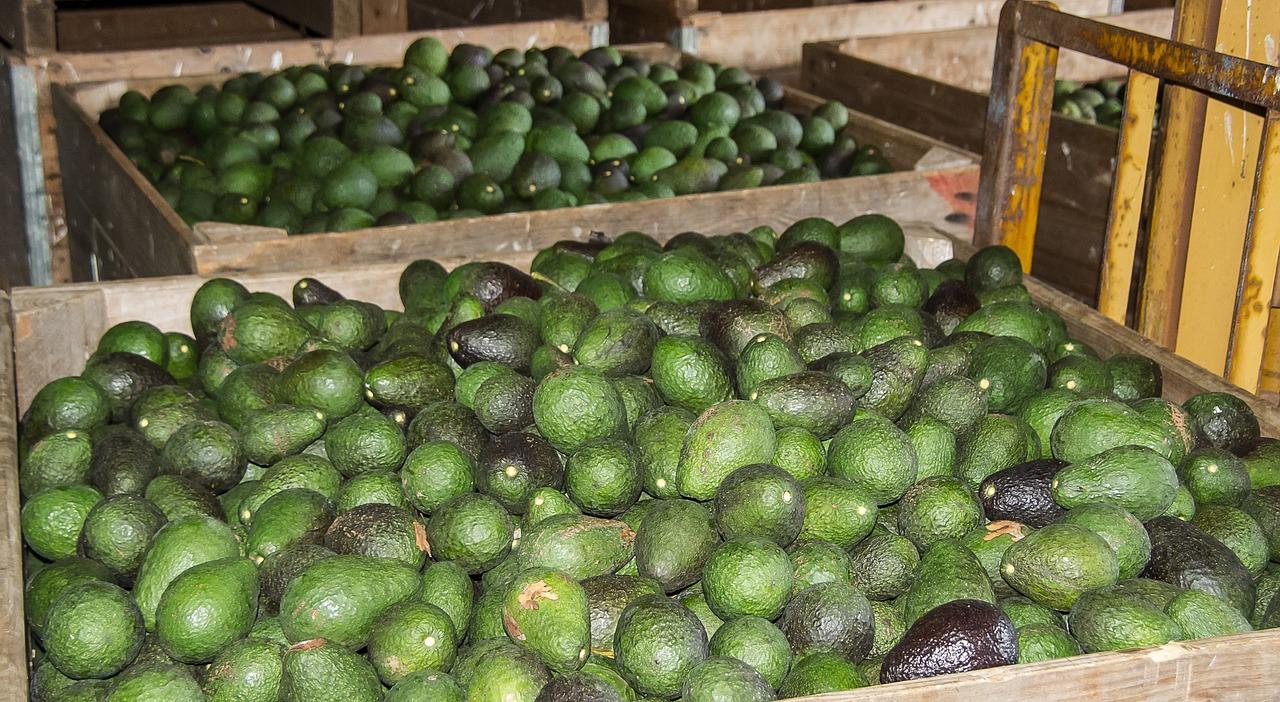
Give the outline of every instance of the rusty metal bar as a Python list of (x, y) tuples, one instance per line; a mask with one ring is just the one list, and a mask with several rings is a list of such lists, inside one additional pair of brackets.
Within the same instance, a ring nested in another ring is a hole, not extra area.
[(1051, 112), (1058, 50), (1053, 47), (1024, 37), (1018, 30), (1022, 22), (1021, 12), (1030, 6), (1022, 2), (1009, 2), (1002, 8), (996, 48), (987, 118), (987, 145), (981, 167), (981, 182), (975, 227), (975, 242), (981, 245), (1003, 243), (1018, 254), (1025, 271), (1029, 272), (1031, 267)]
[(1124, 120), (1119, 141), (1119, 153), (1109, 209), (1109, 218), (1098, 306), (1099, 311), (1120, 324), (1126, 323), (1147, 176), (1159, 79), (1138, 71), (1131, 71), (1127, 87)]
[(1275, 286), (1275, 274), (1280, 255), (1280, 111), (1272, 110), (1267, 114), (1254, 187), (1250, 221), (1246, 234), (1244, 259), (1238, 291), (1235, 320), (1232, 331), (1232, 343), (1228, 358), (1228, 380), (1254, 392), (1260, 384), (1271, 302)]
[[(1042, 3), (1013, 0), (1016, 17), (1015, 30), (1024, 38), (1061, 48), (1065, 48), (1124, 65), (1160, 78), (1198, 89), (1219, 98), (1248, 103), (1267, 110), (1280, 110), (1280, 68), (1059, 12)], [(1006, 4), (1005, 11), (1012, 9)]]

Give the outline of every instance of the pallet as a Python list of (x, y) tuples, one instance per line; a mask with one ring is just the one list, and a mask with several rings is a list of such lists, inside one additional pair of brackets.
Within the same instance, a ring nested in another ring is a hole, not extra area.
[[(0, 702), (25, 699), (27, 660), (21, 603), (22, 567), (18, 521), (16, 423), (18, 413), (45, 382), (80, 371), (101, 335), (111, 324), (139, 318), (167, 330), (189, 331), (188, 301), (204, 279), (196, 276), (176, 277), (13, 290), (11, 304), (0, 291), (0, 470), (0, 526), (9, 536), (0, 555), (0, 590), (10, 595), (3, 600), (5, 626), (0, 628)], [(1165, 702), (1228, 698), (1244, 702), (1271, 699), (1280, 683), (1280, 669), (1271, 664), (1280, 645), (1280, 632), (1270, 631), (1202, 641), (1173, 643), (1156, 648), (1082, 656), (1030, 665), (995, 669), (822, 696), (824, 702), (958, 702), (980, 698), (1014, 700), (1034, 698), (1042, 702), (1075, 702), (1082, 699)], [(1149, 355), (1163, 367), (1166, 398), (1179, 402), (1194, 394), (1207, 391), (1229, 392), (1245, 399), (1257, 413), (1264, 435), (1280, 436), (1280, 410), (1161, 348), (1032, 277), (1025, 282), (1035, 301), (1063, 315), (1070, 334), (1107, 355), (1131, 350)], [(313, 275), (347, 296), (398, 309), (397, 279), (404, 261), (366, 266), (345, 266), (236, 276), (247, 287), (286, 295), (300, 276)], [(968, 248), (927, 227), (907, 227), (908, 251), (923, 265), (934, 265)], [(506, 252), (493, 256), (478, 248), (481, 257), (527, 267), (534, 252)], [(462, 261), (438, 259), (449, 268)]]
[[(77, 279), (103, 279), (195, 273), (202, 274), (276, 270), (344, 263), (363, 264), (420, 257), (537, 248), (562, 238), (583, 238), (592, 230), (640, 229), (670, 235), (690, 228), (715, 233), (743, 230), (760, 223), (782, 225), (809, 215), (841, 220), (869, 211), (880, 211), (908, 222), (926, 223), (969, 239), (978, 162), (972, 155), (867, 115), (852, 114), (848, 131), (858, 142), (879, 144), (897, 173), (688, 196), (654, 201), (614, 203), (347, 232), (287, 236), (283, 230), (209, 223), (188, 227), (97, 125), (97, 115), (129, 88), (148, 92), (174, 79), (55, 86), (55, 108), (66, 183), (68, 220)], [(787, 96), (792, 108), (808, 111), (823, 100), (791, 89)], [(678, 61), (680, 56), (669, 47), (648, 45), (629, 49)]]
[[(854, 108), (977, 153), (984, 149), (984, 129), (996, 35), (994, 27), (943, 32), (857, 38), (841, 43), (812, 44), (805, 47), (801, 84), (808, 91), (842, 101)], [(1119, 130), (1057, 115), (1052, 120), (1046, 168), (1034, 270), (1039, 277), (1089, 301), (1096, 300)], [(1116, 76), (1117, 66), (1078, 54), (1063, 54), (1058, 76), (1084, 82)], [(1173, 22), (1172, 10), (1151, 10), (1117, 15), (1104, 21), (1153, 34), (1168, 36)]]
[[(881, 0), (873, 2), (853, 2), (849, 0), (612, 0), (609, 19), (616, 40), (625, 43), (667, 41), (685, 51), (715, 61), (786, 78), (795, 74), (801, 61), (801, 44), (912, 31), (919, 32), (995, 25), (1004, 0)], [(1056, 3), (1067, 11), (1087, 16), (1096, 16), (1120, 12), (1121, 0), (1060, 0)]]
[(409, 26), (414, 29), (430, 29), (519, 22), (554, 20), (564, 20), (598, 22), (608, 22), (608, 0), (407, 0)]
[[(337, 39), (299, 39), (281, 42), (203, 45), (180, 48), (93, 53), (55, 53), (29, 57), (0, 47), (0, 87), (14, 86), (0, 91), (0, 115), (14, 115), (13, 121), (0, 120), (0, 163), (19, 163), (19, 172), (0, 168), (0, 244), (0, 281), (39, 284), (64, 283), (73, 280), (57, 140), (52, 85), (67, 83), (168, 78), (169, 83), (183, 76), (225, 74), (275, 70), (282, 66), (329, 61), (387, 63), (400, 60), (407, 45), (421, 36), (435, 36), (450, 47), (464, 41), (489, 46), (563, 45), (580, 51), (607, 41), (607, 26), (598, 22), (558, 20)], [(14, 252), (7, 237), (26, 241), (28, 266)]]

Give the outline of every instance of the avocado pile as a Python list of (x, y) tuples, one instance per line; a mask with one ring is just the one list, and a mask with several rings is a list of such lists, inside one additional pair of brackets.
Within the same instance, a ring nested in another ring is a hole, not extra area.
[(564, 48), (493, 51), (465, 43), (450, 51), (430, 36), (411, 44), (400, 67), (368, 67), (342, 64), (293, 67), (275, 75), (246, 74), (194, 91), (182, 84), (160, 88), (150, 99), (132, 90), (101, 115), (99, 123), (186, 222), (213, 221), (283, 228), (290, 233), (337, 231), (618, 201), (629, 201), (886, 172), (891, 167), (875, 145), (859, 145), (843, 131), (849, 116), (842, 104), (831, 102), (801, 116), (783, 110), (784, 88), (771, 78), (757, 80), (741, 69), (691, 60), (679, 69), (602, 46), (578, 56)]
[(108, 329), (81, 375), (54, 380), (38, 392), (21, 422), (21, 525), (29, 549), (25, 616), (38, 650), (33, 671), (35, 700), (206, 700), (572, 702), (772, 700), (977, 669), (1241, 632), (1280, 622), (1280, 441), (1263, 438), (1251, 409), (1231, 394), (1200, 394), (1179, 405), (1161, 399), (1161, 368), (1141, 354), (1102, 357), (1068, 334), (1060, 316), (1031, 302), (1016, 255), (1000, 246), (924, 271), (904, 255), (904, 233), (890, 218), (866, 214), (839, 225), (819, 218), (719, 237), (685, 232), (662, 244), (642, 232), (558, 243), (536, 254), (529, 273), (500, 262), (471, 262), (448, 271), (429, 259), (411, 262), (398, 281), (403, 313), (347, 298), (314, 278), (298, 280), (289, 301), (218, 277), (202, 284), (190, 305), (192, 337), (129, 321)]
[(1053, 108), (1055, 112), (1076, 119), (1119, 129), (1123, 119), (1126, 82), (1125, 78), (1101, 79), (1081, 86), (1077, 81), (1065, 80), (1055, 80)]

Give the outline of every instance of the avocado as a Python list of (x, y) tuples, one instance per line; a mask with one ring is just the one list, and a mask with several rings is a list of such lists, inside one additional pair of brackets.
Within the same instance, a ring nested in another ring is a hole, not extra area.
[(379, 617), (370, 635), (367, 656), (384, 684), (395, 685), (416, 672), (449, 669), (454, 663), (457, 647), (453, 624), (448, 615), (437, 607), (427, 603), (410, 601), (397, 604)]
[(713, 405), (731, 399), (733, 395), (733, 384), (723, 355), (710, 343), (696, 336), (674, 335), (660, 338), (654, 347), (650, 372), (655, 387), (662, 398), (669, 404), (691, 412), (702, 413)]
[(99, 563), (122, 585), (132, 585), (133, 579), (141, 565), (145, 551), (153, 536), (166, 522), (164, 515), (153, 505), (139, 495), (119, 495), (103, 499), (90, 509), (80, 532), (77, 549), (83, 556)]
[(979, 600), (992, 603), (996, 601), (990, 580), (981, 564), (973, 553), (956, 540), (942, 540), (935, 543), (921, 556), (915, 579), (906, 593), (904, 603), (904, 615), (909, 626), (913, 626), (915, 622), (935, 607), (954, 600)]
[(1008, 617), (995, 605), (989, 602), (970, 599), (959, 599), (942, 604), (926, 612), (910, 626), (899, 643), (886, 654), (880, 676), (880, 683), (889, 683), (1014, 664), (1018, 658), (1018, 635)]
[(844, 478), (867, 493), (877, 504), (884, 505), (898, 500), (915, 481), (917, 474), (917, 457), (908, 437), (887, 418), (868, 412), (863, 416), (857, 416), (832, 438), (828, 452), (828, 469), (833, 476)]
[(1247, 404), (1236, 396), (1223, 393), (1208, 392), (1193, 396), (1184, 403), (1183, 408), (1191, 415), (1199, 432), (1211, 446), (1228, 450), (1237, 455), (1247, 452), (1258, 439), (1260, 434), (1257, 418)]
[[(690, 428), (681, 451), (677, 474), (678, 487), (682, 495), (699, 500), (706, 500), (712, 498), (724, 478), (741, 466), (766, 462), (772, 457), (776, 444), (776, 435), (773, 424), (766, 411), (758, 405), (749, 402), (730, 400), (713, 406), (704, 412)], [(734, 440), (725, 440), (726, 434)]]
[(542, 567), (562, 570), (579, 579), (616, 572), (623, 565), (632, 559), (635, 553), (636, 533), (624, 522), (573, 514), (562, 514), (547, 518), (522, 535), (515, 551), (516, 562), (521, 568)]
[(722, 619), (751, 615), (773, 620), (780, 615), (789, 597), (794, 575), (792, 565), (785, 552), (776, 543), (757, 537), (740, 537), (723, 542), (711, 551), (703, 570), (703, 586), (708, 604), (713, 612)]
[(341, 700), (365, 702), (375, 702), (382, 698), (383, 691), (375, 670), (366, 658), (351, 652), (337, 642), (320, 637), (298, 642), (287, 649), (283, 659), (283, 672), (280, 688), (280, 697), (287, 699), (307, 699), (319, 702), (337, 702)]
[(635, 533), (635, 561), (639, 575), (654, 579), (666, 593), (674, 593), (700, 580), (707, 560), (720, 540), (716, 531), (712, 514), (700, 504), (687, 500), (663, 500), (648, 516)]
[(561, 452), (571, 452), (589, 441), (614, 437), (624, 431), (625, 419), (625, 408), (616, 390), (603, 375), (596, 371), (575, 366), (554, 372), (539, 384), (533, 398), (533, 413), (536, 426), (544, 437)]
[(294, 577), (312, 563), (335, 555), (332, 551), (317, 544), (305, 543), (295, 543), (267, 556), (259, 565), (260, 603), (262, 615), (277, 613), (280, 598), (285, 588)]
[(319, 542), (333, 520), (334, 512), (329, 500), (315, 491), (303, 488), (289, 488), (276, 493), (261, 504), (255, 512), (245, 545), (246, 555), (259, 563), (272, 554), (295, 544)]
[(208, 698), (218, 700), (231, 698), (250, 699), (273, 699), (278, 695), (283, 671), (283, 659), (285, 647), (276, 642), (255, 638), (250, 636), (226, 647), (214, 658), (202, 682), (202, 688)]
[(1119, 568), (1116, 555), (1107, 541), (1085, 527), (1066, 523), (1050, 525), (1030, 533), (1011, 545), (1003, 556), (1000, 573), (1011, 586), (1037, 603), (1062, 611), (1069, 610), (1083, 592), (1115, 585), (1119, 577)]
[(133, 660), (142, 645), (144, 633), (142, 618), (137, 607), (127, 592), (108, 582), (90, 579), (67, 587), (50, 606), (42, 628), (41, 640), (47, 658), (59, 672), (70, 678), (77, 679), (110, 677), (124, 668)]
[(785, 376), (764, 380), (756, 384), (748, 397), (762, 406), (768, 413), (775, 427), (779, 429), (792, 426), (803, 428), (822, 438), (829, 438), (852, 418), (855, 404), (855, 400), (848, 386), (834, 376), (814, 371), (806, 371)]
[(1253, 611), (1255, 592), (1253, 581), (1240, 559), (1227, 547), (1192, 524), (1170, 517), (1161, 516), (1144, 523), (1151, 542), (1151, 558), (1142, 576), (1221, 597), (1247, 617)]
[(543, 487), (560, 488), (564, 479), (564, 467), (558, 454), (546, 440), (532, 433), (512, 432), (499, 437), (483, 451), (474, 471), (477, 490), (494, 498), (513, 514), (523, 514), (533, 491)]
[(474, 575), (489, 569), (502, 560), (511, 551), (514, 526), (511, 517), (495, 499), (475, 493), (465, 493), (451, 499), (441, 505), (434, 511), (426, 527), (427, 553), (435, 559), (456, 561)]
[(171, 582), (160, 599), (155, 613), (156, 633), (161, 646), (175, 660), (189, 664), (208, 663), (228, 645), (247, 634), (256, 617), (259, 591), (256, 568), (253, 562), (241, 556), (202, 563), (185, 570)]
[(911, 540), (919, 550), (926, 551), (935, 542), (945, 539), (959, 539), (983, 521), (983, 508), (975, 496), (963, 482), (949, 476), (931, 476), (921, 480), (909, 488), (897, 504), (898, 510), (897, 522), (899, 534)]
[(417, 570), (425, 563), (430, 546), (427, 540), (426, 527), (407, 510), (387, 504), (369, 503), (357, 507), (334, 518), (325, 533), (323, 542), (325, 546), (336, 553), (369, 556), (398, 561)]
[(616, 439), (607, 439), (593, 442), (581, 447), (571, 455), (565, 465), (564, 478), (565, 493), (587, 514), (602, 517), (611, 517), (620, 514), (636, 502), (641, 492), (637, 452), (628, 442)]
[(663, 698), (674, 698), (681, 693), (681, 684), (686, 675), (708, 656), (708, 638), (704, 626), (691, 611), (679, 603), (660, 595), (648, 595), (632, 600), (619, 618), (614, 640), (615, 664), (619, 672), (638, 693)]
[(803, 656), (813, 652), (834, 651), (855, 662), (865, 657), (871, 649), (874, 627), (871, 605), (865, 596), (849, 585), (841, 583), (822, 583), (808, 588), (796, 594), (786, 606), (779, 624), (796, 655)]
[(1053, 476), (1051, 485), (1053, 498), (1061, 506), (1068, 509), (1093, 502), (1104, 501), (1123, 507), (1140, 520), (1148, 520), (1161, 514), (1173, 501), (1178, 484), (1176, 470), (1168, 461), (1152, 450), (1137, 445), (1124, 445), (1104, 451), (1089, 458), (1062, 468)]
[(614, 377), (643, 373), (649, 369), (658, 335), (657, 327), (643, 314), (623, 307), (602, 312), (582, 329), (575, 342), (572, 353), (576, 364), (599, 371), (607, 376)]
[[(798, 659), (792, 664), (790, 673), (778, 688), (779, 696), (785, 698), (800, 697), (856, 689), (869, 684), (852, 662), (835, 653), (815, 653)], [(878, 659), (876, 669), (878, 675)]]
[(1068, 629), (1084, 651), (1089, 653), (1160, 645), (1181, 638), (1182, 632), (1177, 623), (1159, 608), (1125, 595), (1115, 589), (1104, 589), (1083, 594), (1073, 606), (1068, 616)]
[[(415, 569), (397, 562), (361, 555), (336, 555), (310, 563), (285, 586), (280, 602), (281, 621), (285, 635), (292, 641), (299, 642), (321, 638), (333, 645), (357, 649), (364, 646), (377, 618), (390, 607), (417, 594), (420, 586), (419, 575)], [(330, 603), (345, 602), (344, 606), (336, 608)]]
[(463, 367), (482, 361), (501, 363), (521, 372), (527, 372), (532, 354), (538, 343), (538, 332), (527, 321), (507, 314), (494, 314), (458, 324), (449, 331), (447, 341), (450, 355)]
[(229, 526), (215, 519), (202, 516), (190, 516), (171, 521), (157, 531), (146, 551), (134, 583), (132, 594), (148, 631), (155, 631), (157, 610), (163, 595), (174, 580), (188, 569), (207, 562), (240, 556), (240, 543)]
[(1054, 501), (1052, 486), (1054, 477), (1068, 464), (1060, 460), (1049, 458), (1030, 461), (1001, 470), (984, 479), (979, 487), (978, 492), (984, 514), (991, 520), (1010, 520), (1038, 528), (1046, 526), (1062, 517), (1067, 512)]

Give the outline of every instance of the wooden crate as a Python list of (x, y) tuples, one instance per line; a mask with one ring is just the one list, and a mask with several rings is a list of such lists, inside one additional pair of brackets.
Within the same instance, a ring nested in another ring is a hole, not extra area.
[(408, 0), (408, 15), (409, 27), (416, 29), (425, 29), (519, 22), (553, 20), (568, 20), (607, 23), (609, 0)]
[[(0, 553), (0, 591), (5, 593), (0, 631), (0, 701), (25, 699), (27, 654), (22, 612), (22, 568), (18, 513), (16, 419), (37, 390), (50, 380), (79, 372), (101, 335), (111, 324), (141, 318), (167, 330), (189, 331), (188, 301), (204, 279), (196, 276), (14, 289), (10, 303), (0, 291), (0, 498), (0, 527), (8, 536)], [(1076, 702), (1083, 699), (1166, 702), (1214, 699), (1271, 700), (1280, 681), (1280, 668), (1271, 664), (1280, 648), (1280, 632), (1260, 632), (1225, 638), (1165, 645), (1157, 648), (1083, 656), (1030, 665), (1001, 668), (823, 696), (823, 702), (959, 702), (981, 698), (1000, 700), (1036, 699), (1040, 702)], [(1031, 277), (1025, 282), (1035, 301), (1063, 315), (1070, 334), (1106, 354), (1138, 351), (1155, 359), (1164, 368), (1165, 396), (1177, 402), (1202, 391), (1226, 391), (1245, 399), (1257, 413), (1264, 435), (1280, 436), (1280, 410), (1173, 354)], [(252, 289), (288, 295), (294, 281), (304, 275), (313, 275), (348, 296), (395, 308), (399, 307), (396, 281), (405, 261), (394, 263), (241, 275), (236, 278)], [(934, 265), (952, 255), (952, 240), (925, 227), (907, 227), (908, 249), (922, 265)], [(506, 252), (485, 258), (527, 267), (534, 252)], [(450, 268), (462, 261), (439, 259)]]
[[(857, 3), (850, 0), (613, 0), (610, 5), (611, 34), (619, 42), (668, 41), (685, 51), (715, 61), (790, 78), (798, 71), (803, 43), (907, 32), (920, 32), (995, 25), (1004, 0), (884, 0)], [(1067, 11), (1086, 16), (1096, 16), (1120, 12), (1122, 0), (1057, 0), (1056, 4)]]
[[(841, 220), (869, 211), (881, 211), (904, 221), (926, 223), (968, 239), (972, 228), (972, 195), (976, 192), (977, 164), (972, 155), (869, 116), (853, 113), (848, 130), (859, 143), (877, 143), (898, 172), (888, 174), (670, 198), (665, 200), (605, 204), (348, 232), (287, 236), (283, 230), (208, 223), (188, 227), (96, 124), (96, 116), (128, 89), (151, 90), (174, 79), (56, 86), (55, 106), (66, 184), (68, 218), (77, 279), (100, 279), (177, 274), (277, 270), (342, 263), (368, 263), (426, 256), (537, 248), (561, 238), (586, 236), (592, 230), (640, 229), (666, 234), (692, 229), (715, 233), (745, 229), (760, 223), (781, 225), (809, 215)], [(792, 89), (787, 96), (793, 108), (810, 110), (822, 100)], [(680, 56), (668, 46), (642, 46), (629, 49), (678, 60)]]
[[(996, 35), (994, 27), (943, 32), (857, 38), (842, 42), (806, 45), (801, 82), (805, 89), (957, 146), (981, 153), (984, 146), (984, 130)], [(1041, 278), (1093, 302), (1096, 298), (1119, 131), (1113, 128), (1055, 115), (1052, 120), (1045, 172), (1034, 272)], [(1087, 82), (1117, 75), (1118, 66), (1082, 55), (1063, 52), (1058, 77)], [(1154, 34), (1169, 36), (1173, 20), (1172, 10), (1148, 10), (1109, 17), (1105, 21)]]
[(297, 39), (305, 36), (339, 37), (407, 29), (403, 0), (261, 0), (167, 1), (130, 0), (126, 2), (99, 3), (86, 0), (0, 0), (0, 40), (19, 52), (31, 55), (57, 52), (110, 51), (191, 45)]
[[(72, 52), (26, 55), (0, 47), (0, 88), (11, 85), (13, 90), (0, 90), (0, 115), (14, 115), (12, 120), (0, 119), (0, 163), (18, 163), (19, 169), (0, 169), (0, 244), (0, 280), (44, 284), (72, 281), (70, 255), (51, 86), (74, 82), (166, 78), (171, 82), (184, 76), (224, 74), (275, 70), (283, 66), (326, 61), (351, 61), (385, 63), (398, 60), (409, 43), (421, 36), (434, 36), (449, 46), (464, 42), (493, 46), (563, 45), (581, 51), (607, 40), (606, 27), (597, 21), (550, 20), (546, 21), (470, 27), (341, 39), (300, 39), (259, 43), (203, 44), (181, 48), (87, 53)], [(13, 256), (8, 237), (27, 241), (28, 257)], [(30, 274), (23, 262), (30, 260)]]

